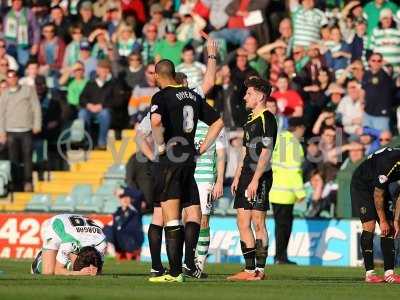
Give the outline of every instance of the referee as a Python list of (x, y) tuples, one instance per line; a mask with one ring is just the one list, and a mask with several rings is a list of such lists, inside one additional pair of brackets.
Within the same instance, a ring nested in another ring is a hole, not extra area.
[[(193, 238), (190, 242), (191, 254), (193, 258), (188, 257), (188, 262), (194, 262), (194, 257), (199, 235), (200, 225), (192, 220), (200, 220), (201, 214), (198, 189), (194, 177), (196, 150), (194, 140), (198, 119), (210, 126), (206, 137), (199, 150), (199, 154), (203, 153), (213, 144), (223, 127), (223, 123), (216, 111), (211, 107), (197, 94), (188, 88), (176, 84), (175, 77), (175, 69), (173, 63), (169, 60), (162, 60), (156, 64), (155, 78), (161, 90), (152, 97), (151, 110), (151, 123), (153, 135), (159, 155), (159, 161), (156, 165), (158, 175), (156, 185), (160, 192), (154, 202), (160, 202), (165, 223), (165, 232), (167, 253), (170, 266), (170, 273), (163, 276), (150, 278), (150, 282), (183, 282), (182, 267), (183, 238), (184, 234), (181, 218), (181, 209), (185, 208), (187, 215), (185, 227), (185, 234), (191, 233)], [(193, 271), (197, 267), (193, 266), (186, 266)], [(184, 249), (188, 249), (188, 244)]]
[[(245, 81), (247, 89), (244, 99), (246, 103), (246, 108), (251, 110), (250, 120), (244, 125), (244, 137), (242, 151), (243, 158), (236, 171), (234, 179), (231, 187), (232, 193), (235, 197), (234, 206), (237, 210), (237, 222), (240, 235), (242, 252), (245, 260), (246, 265), (245, 270), (227, 278), (232, 281), (244, 281), (263, 280), (265, 276), (264, 270), (268, 253), (268, 236), (265, 223), (266, 216), (266, 212), (269, 208), (269, 193), (272, 183), (272, 172), (270, 162), (276, 139), (277, 133), (277, 123), (274, 116), (266, 108), (266, 100), (270, 93), (271, 89), (270, 85), (265, 81), (258, 77), (254, 76)], [(252, 228), (252, 223), (254, 226), (254, 234)]]

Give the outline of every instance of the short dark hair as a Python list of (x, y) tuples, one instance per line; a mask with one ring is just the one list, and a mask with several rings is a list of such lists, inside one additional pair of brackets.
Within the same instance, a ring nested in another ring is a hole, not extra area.
[(176, 72), (175, 76), (175, 80), (178, 84), (182, 84), (184, 80), (187, 80), (187, 75), (185, 73), (181, 72)]
[(269, 96), (271, 92), (271, 87), (269, 83), (257, 76), (251, 76), (245, 80), (245, 85), (247, 88), (252, 87), (256, 90), (266, 95), (267, 96)]
[(93, 247), (87, 246), (89, 247), (83, 247), (79, 252), (73, 266), (73, 270), (75, 271), (79, 271), (82, 269), (91, 265), (95, 266), (97, 269), (97, 273), (100, 273), (102, 269), (103, 263), (100, 253)]
[(175, 67), (172, 61), (167, 59), (162, 59), (156, 64), (155, 69), (156, 74), (160, 75), (161, 76), (174, 79), (176, 75), (175, 72)]
[(267, 102), (274, 103), (276, 106), (277, 104), (277, 102), (275, 98), (271, 96), (267, 96), (265, 102), (266, 100), (266, 104)]
[(191, 52), (195, 53), (195, 49), (191, 44), (187, 44), (182, 50), (182, 53), (189, 51), (193, 51)]

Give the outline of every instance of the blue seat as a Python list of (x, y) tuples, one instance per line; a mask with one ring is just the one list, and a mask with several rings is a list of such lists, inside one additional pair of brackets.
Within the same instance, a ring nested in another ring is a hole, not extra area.
[(53, 211), (62, 212), (74, 212), (75, 208), (75, 203), (76, 205), (74, 198), (68, 195), (68, 196), (61, 195), (57, 197), (54, 203), (51, 207), (52, 212)]
[(103, 198), (95, 195), (92, 195), (94, 196), (80, 198), (76, 200), (75, 211), (88, 212), (93, 212), (100, 213), (102, 210), (104, 201)]
[(103, 213), (111, 214), (115, 212), (120, 205), (119, 200), (114, 196), (109, 197), (105, 198), (105, 200), (103, 208)]
[(50, 211), (51, 203), (51, 198), (49, 194), (34, 194), (32, 197), (32, 198), (26, 206), (26, 210), (31, 211), (43, 211), (47, 212)]
[(6, 160), (0, 160), (0, 197), (2, 197), (7, 196), (7, 195), (9, 191), (9, 184), (11, 181), (11, 165), (10, 161)]
[(124, 164), (115, 164), (108, 168), (108, 169), (104, 176), (105, 179), (121, 179), (123, 180), (125, 178), (126, 168)]

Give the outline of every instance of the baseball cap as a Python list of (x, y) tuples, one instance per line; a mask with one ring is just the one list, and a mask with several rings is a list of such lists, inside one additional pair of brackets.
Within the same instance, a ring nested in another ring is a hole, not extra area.
[(256, 90), (266, 95), (270, 95), (271, 91), (271, 87), (269, 83), (266, 81), (257, 76), (252, 76), (245, 80), (245, 85), (247, 88), (252, 87)]
[(85, 50), (89, 51), (91, 50), (91, 46), (90, 43), (86, 40), (82, 40), (80, 43), (80, 50)]
[(122, 189), (122, 193), (118, 195), (119, 197), (120, 198), (125, 197), (129, 197), (133, 199), (138, 199), (142, 198), (143, 194), (142, 192), (133, 188), (127, 187), (121, 187)]

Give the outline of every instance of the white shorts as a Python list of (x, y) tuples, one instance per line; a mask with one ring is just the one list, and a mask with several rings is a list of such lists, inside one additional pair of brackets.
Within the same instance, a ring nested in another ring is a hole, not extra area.
[(43, 242), (42, 249), (47, 250), (59, 250), (61, 244), (61, 240), (58, 236), (54, 231), (52, 227), (52, 223), (48, 221), (45, 225), (43, 232), (42, 240)]
[(210, 215), (212, 210), (212, 206), (213, 202), (212, 201), (208, 201), (209, 196), (212, 192), (214, 184), (212, 183), (206, 182), (197, 183), (197, 184), (199, 192), (200, 202), (202, 215)]

